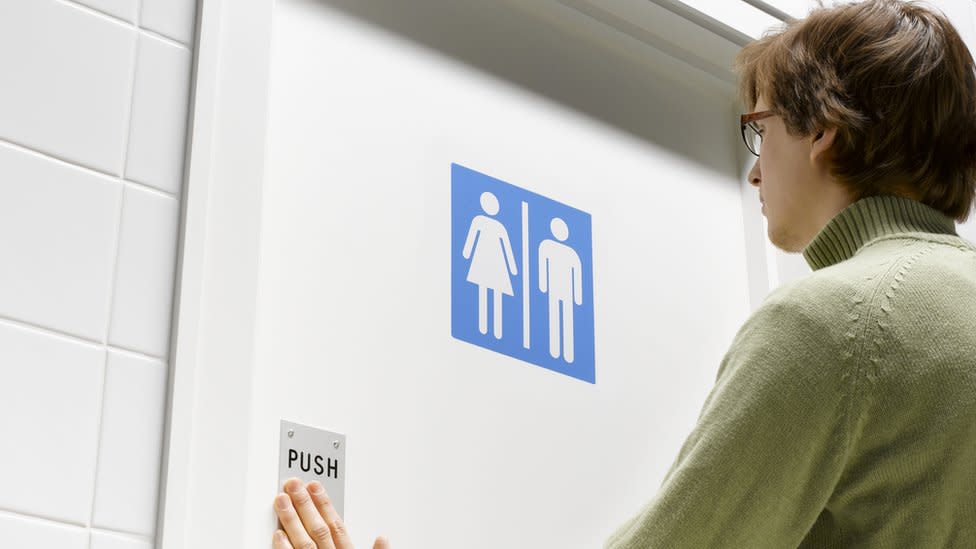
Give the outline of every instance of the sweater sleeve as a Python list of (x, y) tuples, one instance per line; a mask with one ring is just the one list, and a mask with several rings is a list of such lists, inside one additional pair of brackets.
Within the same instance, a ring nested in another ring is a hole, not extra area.
[(833, 331), (819, 318), (815, 309), (786, 299), (767, 300), (742, 327), (722, 361), (715, 383), (704, 404), (696, 424), (665, 477), (655, 497), (608, 538), (605, 549), (789, 548), (798, 546), (824, 508), (842, 472), (852, 417), (859, 413), (852, 397), (858, 377), (855, 340), (835, 321)]

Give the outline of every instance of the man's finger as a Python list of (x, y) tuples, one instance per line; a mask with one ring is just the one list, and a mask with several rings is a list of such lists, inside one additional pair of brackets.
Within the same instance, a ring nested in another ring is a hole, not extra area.
[(390, 543), (386, 538), (382, 537), (378, 537), (374, 544), (373, 549), (391, 549)]
[(279, 529), (275, 533), (273, 537), (273, 549), (294, 549), (294, 548), (289, 541), (284, 531)]
[(296, 510), (305, 530), (314, 542), (317, 549), (337, 549), (333, 541), (330, 528), (317, 508), (301, 480), (297, 478), (289, 478), (284, 485), (285, 491), (290, 495), (292, 504)]
[(331, 531), (332, 537), (335, 543), (336, 549), (354, 549), (352, 542), (343, 522), (339, 516), (323, 486), (317, 481), (313, 481), (308, 484), (308, 490), (315, 505), (320, 514), (325, 520)]
[(287, 494), (281, 493), (275, 498), (275, 507), (277, 515), (292, 546), (299, 549), (305, 549), (314, 548), (315, 544), (309, 536), (292, 504), (291, 499)]

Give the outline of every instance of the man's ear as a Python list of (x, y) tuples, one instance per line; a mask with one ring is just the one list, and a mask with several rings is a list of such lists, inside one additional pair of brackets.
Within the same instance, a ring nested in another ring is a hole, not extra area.
[(833, 145), (837, 132), (836, 128), (826, 128), (828, 129), (819, 130), (812, 141), (810, 156), (811, 163), (816, 163), (818, 157), (820, 157)]

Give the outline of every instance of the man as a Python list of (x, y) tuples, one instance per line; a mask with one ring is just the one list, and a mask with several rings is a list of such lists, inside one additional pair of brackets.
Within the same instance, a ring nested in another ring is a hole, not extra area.
[[(976, 65), (958, 34), (945, 17), (914, 2), (875, 0), (820, 9), (745, 47), (736, 59), (741, 101), (756, 111), (743, 116), (743, 138), (757, 158), (748, 178), (759, 190), (771, 243), (788, 252), (802, 252), (814, 273), (773, 291), (735, 336), (696, 424), (652, 500), (608, 538), (605, 549), (976, 547), (976, 246), (956, 236), (954, 221), (965, 221), (972, 210), (976, 183)], [(312, 501), (296, 480), (278, 512), (287, 531), (274, 542), (278, 549), (302, 542), (303, 531), (292, 501)], [(315, 505), (304, 503), (309, 518)]]
[(812, 11), (808, 17), (745, 47), (737, 58), (741, 100), (758, 112), (743, 115), (743, 135), (758, 158), (748, 178), (759, 189), (771, 242), (785, 251), (802, 252), (814, 273), (772, 292), (738, 333), (722, 364), (699, 418), (653, 500), (608, 539), (607, 549), (668, 548), (976, 548), (976, 247), (955, 235), (954, 219), (965, 220), (972, 209), (976, 179), (972, 141), (976, 138), (976, 83), (972, 56), (946, 18), (915, 3), (879, 0)]

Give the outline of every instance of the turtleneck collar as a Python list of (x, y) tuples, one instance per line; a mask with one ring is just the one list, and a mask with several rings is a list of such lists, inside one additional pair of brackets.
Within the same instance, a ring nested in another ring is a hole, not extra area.
[(814, 239), (803, 251), (803, 256), (814, 271), (843, 261), (851, 257), (868, 242), (884, 236), (900, 233), (923, 232), (956, 235), (955, 221), (941, 212), (917, 201), (900, 196), (884, 195), (864, 198), (850, 205), (832, 218)]

